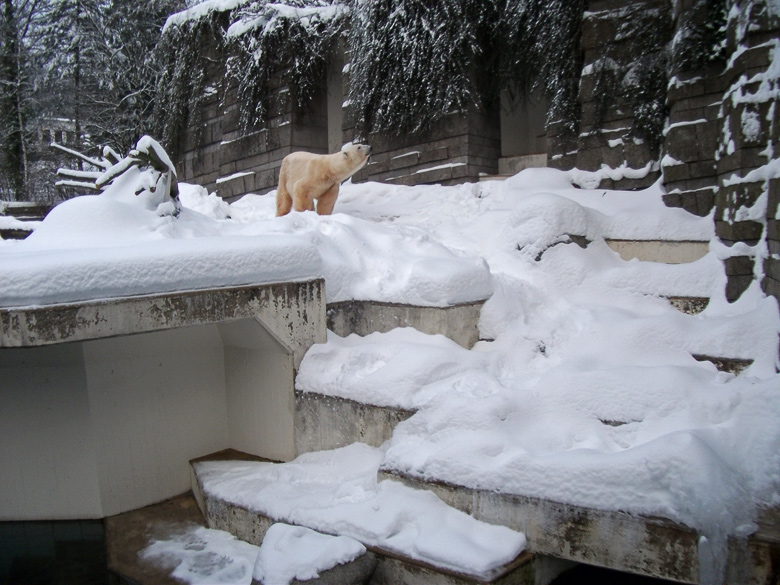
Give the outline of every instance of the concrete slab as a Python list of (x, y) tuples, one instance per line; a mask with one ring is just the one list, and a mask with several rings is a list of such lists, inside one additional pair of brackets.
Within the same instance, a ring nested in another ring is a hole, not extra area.
[[(385, 469), (380, 469), (380, 478), (401, 481), (414, 488), (430, 490), (446, 503), (486, 522), (504, 525), (527, 534), (529, 552), (575, 562), (684, 583), (699, 583), (698, 533), (690, 528), (663, 518), (640, 516), (614, 510), (598, 510), (536, 498), (488, 491), (424, 480)], [(729, 540), (726, 585), (764, 584), (773, 582), (777, 574), (777, 559), (780, 554), (780, 508), (763, 511), (758, 523), (760, 529), (745, 541)]]
[(637, 259), (643, 261), (655, 262), (671, 264), (689, 263), (701, 259), (709, 252), (709, 242), (701, 241), (665, 241), (657, 240), (635, 241), (629, 240), (607, 239), (605, 243), (625, 260)]
[(393, 430), (398, 423), (411, 417), (414, 411), (395, 408), (376, 406), (337, 397), (295, 391), (295, 443), (298, 454), (314, 451), (334, 449), (358, 442), (378, 447), (392, 436)]
[[(367, 546), (368, 550), (376, 555), (378, 562), (371, 585), (395, 585), (401, 583), (408, 585), (477, 585), (490, 584), (513, 585), (538, 585), (535, 575), (535, 556), (525, 552), (521, 553), (514, 561), (496, 569), (488, 576), (479, 578), (474, 576), (456, 572), (401, 556), (378, 547)], [(272, 518), (230, 502), (223, 501), (203, 491), (196, 471), (192, 473), (194, 500), (204, 503), (201, 510), (210, 528), (227, 531), (239, 539), (252, 544), (260, 545), (270, 527), (276, 522), (295, 523), (286, 518)]]
[(139, 557), (139, 552), (148, 546), (152, 539), (164, 540), (179, 532), (194, 526), (206, 526), (205, 520), (191, 494), (185, 494), (166, 501), (134, 511), (110, 517), (105, 520), (108, 567), (121, 581), (144, 585), (180, 585), (180, 581), (172, 578), (170, 574), (174, 567), (167, 567), (145, 561)]
[(348, 301), (327, 304), (327, 328), (342, 337), (353, 333), (364, 336), (374, 332), (386, 332), (397, 327), (412, 327), (426, 334), (442, 334), (469, 350), (479, 339), (478, 325), (479, 315), (485, 300), (447, 307), (428, 307), (369, 301)]
[(667, 297), (667, 299), (673, 307), (682, 312), (687, 314), (694, 315), (701, 313), (709, 305), (709, 298), (703, 297)]
[(31, 347), (165, 330), (188, 326), (256, 318), (284, 346), (292, 352), (296, 370), (308, 346), (325, 340), (324, 320), (325, 316), (324, 282), (321, 278), (310, 281), (212, 289), (41, 306), (0, 308), (0, 347)]

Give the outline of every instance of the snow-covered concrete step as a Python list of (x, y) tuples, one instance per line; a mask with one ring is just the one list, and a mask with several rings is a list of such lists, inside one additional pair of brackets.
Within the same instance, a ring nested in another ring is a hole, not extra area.
[(752, 364), (754, 360), (737, 358), (711, 356), (700, 354), (693, 354), (693, 356), (696, 360), (701, 362), (708, 361), (715, 365), (719, 371), (731, 373), (738, 375), (744, 370)]
[(606, 239), (607, 245), (625, 260), (637, 259), (643, 261), (671, 264), (681, 264), (694, 262), (704, 257), (709, 252), (709, 242), (705, 241), (628, 240)]
[(371, 301), (350, 301), (331, 303), (327, 305), (327, 328), (342, 337), (354, 333), (363, 336), (376, 332), (386, 332), (397, 327), (412, 327), (427, 334), (442, 334), (464, 347), (471, 348), (479, 339), (478, 322), (481, 309), (485, 302), (481, 300), (473, 302), (444, 307), (419, 306), (394, 303), (387, 303)]
[(667, 299), (674, 308), (686, 314), (693, 315), (701, 313), (709, 305), (709, 299), (705, 297), (695, 296), (666, 296)]
[[(600, 510), (537, 498), (477, 489), (413, 477), (390, 469), (380, 468), (379, 480), (397, 480), (413, 488), (430, 490), (448, 504), (486, 522), (500, 524), (524, 532), (528, 541), (528, 552), (564, 560), (610, 568), (618, 571), (688, 583), (699, 583), (699, 546), (701, 535), (687, 526), (663, 518), (634, 515), (617, 510)], [(766, 511), (758, 521), (759, 530), (745, 542), (728, 541), (725, 584), (763, 583), (772, 578), (780, 533), (780, 509)]]
[(409, 418), (415, 412), (405, 409), (374, 405), (334, 396), (328, 396), (317, 393), (295, 391), (295, 446), (298, 454), (314, 451), (335, 449), (359, 442), (378, 447), (392, 436), (393, 430), (398, 423)]
[(193, 462), (193, 491), (203, 506), (203, 513), (210, 528), (225, 531), (248, 543), (260, 545), (271, 527), (278, 522), (309, 528), (325, 534), (340, 535), (357, 540), (379, 558), (371, 583), (377, 585), (401, 583), (435, 585), (457, 585), (499, 583), (503, 585), (531, 585), (535, 581), (533, 556), (524, 551), (525, 539), (522, 534), (508, 528), (479, 521), (447, 505), (427, 490), (416, 490), (394, 481), (377, 482), (377, 473), (383, 452), (365, 445), (355, 444), (339, 450), (305, 454), (292, 462), (279, 464), (237, 461)]

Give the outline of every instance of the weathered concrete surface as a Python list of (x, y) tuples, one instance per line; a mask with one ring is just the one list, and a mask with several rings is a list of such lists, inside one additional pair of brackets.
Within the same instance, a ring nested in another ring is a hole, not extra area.
[(627, 240), (607, 239), (605, 243), (625, 260), (637, 259), (643, 261), (671, 264), (689, 263), (701, 259), (709, 252), (709, 242), (701, 241), (672, 241), (650, 240)]
[[(291, 580), (291, 585), (367, 585), (370, 581), (375, 572), (377, 564), (377, 557), (371, 551), (367, 551), (357, 558), (350, 562), (338, 565), (328, 570), (320, 572), (319, 577), (303, 581), (296, 579)], [(272, 583), (265, 584), (258, 581), (253, 581), (253, 585), (275, 585)]]
[(709, 305), (709, 298), (703, 297), (667, 297), (667, 299), (673, 307), (682, 312), (691, 315), (695, 315), (700, 313)]
[[(534, 556), (523, 552), (515, 561), (497, 569), (487, 579), (459, 573), (400, 556), (384, 549), (367, 546), (370, 551), (376, 555), (379, 561), (371, 583), (375, 585), (464, 585), (490, 583), (505, 585), (534, 585)], [(285, 518), (271, 518), (232, 503), (221, 500), (203, 491), (195, 467), (193, 473), (193, 492), (197, 501), (203, 504), (202, 511), (210, 528), (227, 531), (242, 540), (257, 545), (261, 544), (268, 529), (276, 522), (292, 523)]]
[(155, 539), (163, 540), (196, 526), (206, 526), (205, 520), (191, 495), (186, 494), (157, 504), (105, 519), (108, 568), (125, 583), (132, 583), (142, 585), (178, 585), (182, 582), (171, 577), (171, 573), (175, 568), (175, 562), (167, 565), (163, 563), (144, 561), (138, 554)]
[(350, 301), (327, 304), (327, 327), (336, 334), (343, 337), (353, 333), (364, 336), (374, 332), (385, 332), (398, 327), (412, 327), (424, 333), (444, 335), (469, 350), (479, 339), (478, 325), (479, 315), (485, 300), (447, 307), (428, 307), (369, 301)]
[(753, 363), (753, 359), (745, 359), (722, 357), (713, 356), (698, 354), (693, 354), (693, 357), (698, 361), (708, 361), (714, 364), (719, 371), (731, 373), (738, 375)]
[(370, 405), (342, 398), (312, 393), (295, 392), (295, 443), (298, 454), (314, 451), (336, 449), (358, 441), (373, 446), (378, 447), (392, 436), (393, 430), (398, 423), (410, 417), (414, 413), (408, 410)]
[[(611, 569), (686, 583), (699, 583), (698, 533), (686, 526), (661, 518), (638, 516), (618, 511), (598, 510), (535, 498), (475, 489), (438, 482), (432, 482), (380, 469), (380, 479), (394, 479), (419, 489), (428, 489), (448, 504), (486, 522), (505, 525), (526, 534), (529, 552)], [(764, 513), (759, 523), (759, 531), (746, 542), (729, 540), (726, 584), (738, 585), (776, 583), (780, 562), (780, 511), (773, 509)]]
[(527, 553), (522, 553), (515, 562), (499, 571), (487, 579), (475, 579), (474, 577), (431, 567), (385, 553), (378, 557), (378, 563), (370, 585), (475, 585), (482, 584), (503, 585), (537, 585), (535, 573), (535, 560), (533, 556)]
[(293, 355), (296, 370), (304, 354), (312, 344), (325, 341), (325, 316), (324, 281), (319, 279), (311, 281), (169, 293), (159, 295), (110, 299), (80, 303), (0, 309), (0, 347), (28, 347), (95, 339), (170, 329), (187, 326), (255, 318)]

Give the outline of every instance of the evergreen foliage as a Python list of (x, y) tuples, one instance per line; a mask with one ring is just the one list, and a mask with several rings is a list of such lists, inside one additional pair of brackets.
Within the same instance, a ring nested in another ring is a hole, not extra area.
[(576, 134), (579, 115), (578, 91), (582, 60), (580, 44), (583, 15), (586, 7), (586, 0), (504, 0), (495, 28), (498, 41), (497, 51), (502, 56), (499, 65), (499, 81), (501, 88), (507, 90), (512, 94), (524, 97), (540, 92), (549, 102), (547, 126), (557, 123), (564, 134)]
[(265, 123), (273, 110), (282, 111), (284, 107), (283, 99), (277, 94), (275, 104), (272, 93), (273, 77), (291, 92), (290, 98), (296, 107), (305, 109), (317, 92), (326, 89), (328, 60), (335, 45), (344, 30), (348, 12), (342, 4), (319, 0), (288, 0), (283, 4), (266, 5), (255, 3), (239, 9), (236, 13), (237, 20), (228, 31), (228, 51), (231, 56), (227, 62), (228, 77), (235, 85), (240, 106), (240, 124), (245, 131)]
[(350, 80), (349, 99), (356, 116), (356, 130), (359, 135), (382, 130), (413, 133), (423, 130), (449, 113), (480, 105), (483, 101), (475, 77), (478, 67), (484, 72), (492, 68), (480, 60), (493, 53), (485, 52), (486, 29), (495, 10), (493, 3), (479, 0), (441, 0), (437, 2), (421, 2), (417, 0), (353, 0), (351, 33), (349, 40)]
[[(227, 15), (217, 11), (212, 11), (200, 18), (187, 20), (180, 24), (167, 28), (156, 47), (154, 57), (161, 70), (157, 87), (153, 119), (155, 134), (159, 136), (164, 147), (176, 160), (180, 152), (187, 126), (196, 129), (201, 128), (203, 115), (202, 106), (206, 96), (206, 73), (211, 66), (224, 60), (224, 49)], [(205, 47), (204, 39), (209, 39), (211, 52)], [(199, 134), (195, 140), (201, 140)]]
[(672, 48), (672, 66), (675, 71), (685, 70), (690, 71), (699, 69), (724, 59), (726, 50), (726, 32), (729, 9), (727, 0), (697, 0), (693, 7), (682, 13)]
[(66, 194), (53, 186), (53, 175), (58, 166), (69, 163), (48, 147), (51, 139), (64, 140), (61, 131), (67, 131), (69, 144), (95, 146), (106, 142), (124, 150), (146, 131), (158, 69), (148, 55), (159, 39), (160, 29), (168, 14), (183, 7), (184, 0), (150, 0), (140, 3), (130, 3), (123, 0), (4, 0), (0, 16), (0, 135), (4, 136), (0, 149), (0, 194), (5, 199), (54, 199)]
[(597, 120), (602, 121), (607, 111), (617, 107), (628, 108), (633, 119), (632, 136), (647, 142), (651, 151), (657, 152), (663, 139), (663, 130), (668, 114), (666, 102), (668, 83), (668, 70), (673, 28), (671, 11), (639, 5), (628, 15), (621, 19), (615, 38), (608, 44), (600, 61), (595, 64), (594, 71), (596, 78), (593, 92), (597, 106)]

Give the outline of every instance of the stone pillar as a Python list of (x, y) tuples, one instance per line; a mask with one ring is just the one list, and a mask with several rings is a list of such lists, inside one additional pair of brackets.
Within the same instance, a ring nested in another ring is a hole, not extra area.
[(583, 20), (582, 46), (584, 58), (579, 97), (582, 109), (574, 165), (581, 170), (598, 171), (603, 164), (613, 169), (621, 167), (629, 169), (650, 169), (642, 178), (603, 179), (600, 188), (632, 189), (647, 187), (657, 180), (660, 174), (655, 149), (634, 132), (635, 120), (630, 105), (613, 90), (625, 82), (630, 73), (637, 37), (631, 25), (648, 14), (663, 14), (669, 9), (666, 0), (596, 0), (591, 2)]
[(780, 109), (777, 105), (780, 82), (776, 71), (780, 58), (780, 19), (770, 11), (764, 3), (736, 1), (738, 11), (733, 11), (729, 26), (729, 48), (732, 56), (725, 74), (729, 83), (723, 97), (720, 119), (722, 124), (717, 164), (718, 182), (715, 216), (716, 234), (722, 242), (737, 251), (724, 262), (728, 279), (727, 298), (732, 301), (737, 299), (756, 278), (763, 279), (764, 290), (777, 295), (778, 260), (767, 255), (770, 248), (777, 251), (778, 233), (776, 210), (778, 197), (774, 166), (778, 164), (780, 144)]

